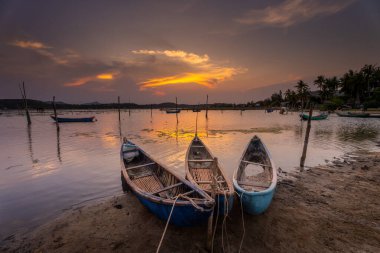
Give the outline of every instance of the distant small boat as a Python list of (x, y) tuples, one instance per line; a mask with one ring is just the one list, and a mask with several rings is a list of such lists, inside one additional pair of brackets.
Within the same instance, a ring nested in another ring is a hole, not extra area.
[(193, 112), (200, 112), (202, 110), (200, 109), (192, 109)]
[(127, 186), (139, 200), (146, 207), (159, 218), (163, 220), (167, 220), (174, 205), (170, 223), (179, 226), (189, 226), (201, 223), (207, 221), (211, 213), (215, 203), (213, 199), (200, 189), (186, 180), (175, 175), (163, 166), (158, 163), (140, 148), (128, 140), (124, 139), (121, 149), (121, 154), (122, 174)]
[(261, 214), (268, 208), (271, 203), (277, 183), (277, 173), (276, 168), (266, 147), (259, 137), (254, 136), (250, 141), (243, 154), (238, 169), (234, 172), (233, 179), (233, 184), (236, 191), (239, 196), (243, 206), (244, 211), (251, 214)]
[(269, 108), (265, 110), (267, 111), (265, 112), (270, 113), (274, 111), (272, 108)]
[[(328, 115), (329, 114), (318, 114), (320, 115), (311, 116), (311, 120), (322, 120), (327, 119)], [(300, 116), (302, 120), (307, 120), (309, 119), (309, 115), (302, 113), (301, 112)]]
[(353, 112), (336, 112), (338, 116), (343, 117), (351, 117), (362, 118), (366, 118), (370, 117), (370, 113)]
[(218, 186), (218, 190), (216, 192), (216, 204), (219, 208), (219, 214), (226, 214), (230, 212), (232, 208), (233, 204), (234, 192), (232, 183), (224, 173), (224, 172), (218, 163), (216, 165), (215, 162), (214, 157), (205, 145), (199, 138), (198, 136), (195, 136), (189, 146), (187, 151), (185, 164), (186, 178), (192, 183), (199, 186), (203, 190), (211, 196), (213, 176), (212, 171), (212, 166), (216, 166), (215, 170), (217, 175), (215, 180)]
[(171, 114), (176, 114), (181, 112), (181, 109), (177, 109), (171, 108), (170, 109), (166, 109), (166, 113)]
[(77, 122), (92, 122), (96, 121), (96, 120), (95, 116), (90, 117), (78, 118), (70, 118), (56, 117), (52, 115), (50, 117), (55, 121), (60, 123)]

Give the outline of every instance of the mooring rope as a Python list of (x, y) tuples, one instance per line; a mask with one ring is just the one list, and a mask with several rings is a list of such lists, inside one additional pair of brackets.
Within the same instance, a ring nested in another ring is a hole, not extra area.
[[(240, 243), (239, 250), (238, 252), (240, 253), (242, 248), (244, 238), (245, 234), (245, 226), (244, 219), (243, 204), (242, 205), (243, 201), (242, 202), (244, 192), (242, 192), (240, 198), (241, 209), (242, 219), (243, 231), (243, 235)], [(236, 193), (239, 195), (237, 192)]]
[(216, 232), (217, 224), (218, 224), (219, 210), (219, 200), (218, 198), (217, 205), (217, 215), (214, 229), (213, 234), (211, 248), (211, 253), (213, 253), (214, 240)]
[(158, 253), (162, 244), (163, 240), (167, 230), (167, 228), (169, 224), (171, 217), (172, 214), (175, 206), (176, 202), (181, 195), (182, 194), (178, 195), (175, 199), (170, 212), (165, 228), (160, 241), (158, 247), (156, 251), (156, 253)]

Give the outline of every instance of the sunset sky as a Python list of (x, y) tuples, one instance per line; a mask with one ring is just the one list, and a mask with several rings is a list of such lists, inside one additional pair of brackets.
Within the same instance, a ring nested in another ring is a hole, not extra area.
[(210, 94), (210, 102), (244, 102), (266, 98), (274, 91), (291, 87), (300, 79), (311, 84), (317, 75), (339, 76), (349, 69), (358, 69), (365, 64), (380, 64), (380, 0), (331, 0), (203, 1), (98, 1), (38, 1), (0, 0), (0, 98), (20, 98), (18, 83), (25, 81), (29, 98), (47, 101), (56, 96), (57, 100), (71, 103), (104, 102), (114, 102), (120, 95), (122, 101), (144, 104), (174, 101), (177, 95), (181, 103), (205, 103), (205, 94)]

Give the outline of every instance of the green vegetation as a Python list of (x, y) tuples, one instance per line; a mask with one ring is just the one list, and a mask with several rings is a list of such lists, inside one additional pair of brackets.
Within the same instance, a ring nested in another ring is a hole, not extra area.
[[(350, 70), (341, 77), (326, 77), (322, 75), (317, 76), (313, 83), (318, 89), (317, 91), (311, 91), (309, 85), (300, 79), (294, 87), (296, 90), (286, 90), (283, 97), (281, 89), (278, 93), (272, 94), (271, 98), (256, 102), (262, 106), (267, 107), (286, 106), (290, 108), (303, 108), (307, 107), (307, 103), (311, 98), (315, 103), (319, 104), (320, 109), (327, 110), (332, 110), (344, 108), (360, 108), (364, 109), (371, 108), (380, 108), (380, 68), (375, 65), (365, 65), (358, 71)], [(248, 103), (253, 105), (253, 102)]]

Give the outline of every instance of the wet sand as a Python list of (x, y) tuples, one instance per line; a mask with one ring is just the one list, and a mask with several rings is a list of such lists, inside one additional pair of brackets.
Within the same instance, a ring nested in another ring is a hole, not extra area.
[[(343, 159), (334, 161), (327, 165), (320, 166), (289, 175), (279, 171), (280, 176), (285, 179), (279, 183), (274, 200), (267, 212), (258, 216), (244, 215), (245, 235), (241, 252), (380, 252), (380, 153), (363, 152), (348, 155)], [(2, 242), (1, 251), (6, 252), (155, 252), (166, 224), (159, 220), (145, 209), (130, 192), (107, 200), (72, 209), (57, 219), (26, 234), (11, 236)], [(160, 252), (205, 252), (206, 233), (207, 227), (205, 225), (191, 228), (180, 228), (169, 226)], [(243, 233), (242, 213), (238, 201), (235, 201), (234, 209), (224, 223), (226, 230), (222, 237), (223, 217), (220, 216), (214, 243), (214, 252), (238, 252)]]

